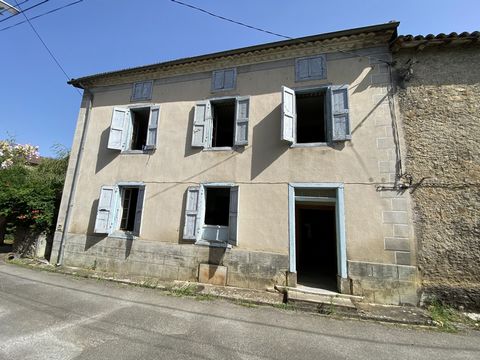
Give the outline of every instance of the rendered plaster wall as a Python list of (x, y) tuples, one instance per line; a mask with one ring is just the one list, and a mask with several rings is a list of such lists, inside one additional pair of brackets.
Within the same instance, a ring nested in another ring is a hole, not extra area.
[[(94, 98), (87, 128), (77, 184), (72, 199), (71, 220), (65, 230), (68, 234), (66, 242), (78, 235), (80, 239), (95, 238), (100, 247), (111, 238), (92, 233), (101, 185), (114, 185), (122, 181), (140, 181), (145, 183), (145, 198), (140, 235), (134, 242), (131, 249), (161, 243), (193, 248), (198, 247), (182, 239), (186, 189), (189, 185), (210, 182), (229, 182), (239, 184), (238, 245), (232, 253), (241, 251), (274, 254), (287, 258), (289, 250), (288, 225), (288, 183), (295, 182), (319, 183), (340, 182), (345, 184), (345, 212), (347, 260), (386, 264), (415, 265), (416, 258), (408, 193), (376, 190), (379, 183), (390, 187), (395, 180), (396, 150), (399, 145), (394, 140), (388, 91), (390, 82), (388, 67), (380, 59), (389, 59), (388, 48), (363, 49), (360, 56), (335, 52), (327, 54), (327, 79), (295, 83), (294, 58), (300, 54), (292, 53), (292, 58), (238, 67), (237, 89), (214, 94), (210, 91), (211, 71), (154, 80), (152, 103), (160, 105), (157, 149), (151, 154), (127, 154), (107, 148), (113, 106), (131, 106), (131, 83), (93, 88)], [(280, 140), (281, 108), (281, 86), (285, 85), (294, 88), (322, 86), (331, 84), (348, 84), (352, 140), (334, 145), (292, 149), (289, 144)], [(190, 147), (195, 102), (215, 96), (250, 96), (248, 146), (227, 151), (208, 151)], [(86, 100), (81, 109), (73, 150), (78, 151), (80, 131), (84, 120)], [(66, 245), (65, 264), (76, 264), (79, 248), (74, 251)], [(278, 262), (274, 261), (270, 271), (262, 270), (266, 279), (281, 268), (274, 268)], [(58, 252), (62, 229), (58, 228), (53, 251)], [(235, 61), (220, 63), (219, 68), (236, 66)], [(361, 282), (357, 282), (356, 293), (361, 294)], [(84, 252), (89, 248), (85, 242)]]
[(399, 74), (408, 74), (409, 80), (405, 81), (400, 77), (398, 95), (403, 121), (407, 153), (406, 171), (413, 176), (413, 187), (410, 191), (414, 204), (414, 216), (415, 231), (418, 244), (419, 265), (423, 279), (423, 287), (426, 295), (433, 295), (441, 300), (452, 304), (480, 308), (480, 230), (479, 226), (480, 202), (480, 47), (444, 47), (441, 51), (427, 48), (423, 51), (413, 52), (403, 50), (395, 55)]

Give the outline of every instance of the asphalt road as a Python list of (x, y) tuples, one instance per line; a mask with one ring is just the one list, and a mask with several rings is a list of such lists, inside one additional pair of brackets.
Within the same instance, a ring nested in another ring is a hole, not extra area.
[(355, 320), (339, 320), (316, 315), (267, 307), (252, 308), (217, 300), (204, 301), (168, 296), (160, 291), (31, 270), (0, 263), (0, 359), (49, 359), (286, 359), (476, 359), (480, 359), (480, 333), (451, 334)]

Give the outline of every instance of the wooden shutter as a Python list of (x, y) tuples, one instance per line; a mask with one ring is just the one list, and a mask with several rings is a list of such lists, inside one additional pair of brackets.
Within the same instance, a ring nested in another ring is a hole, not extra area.
[(213, 71), (212, 88), (212, 90), (221, 90), (224, 88), (225, 72), (224, 70), (215, 70), (217, 71)]
[(234, 69), (226, 69), (228, 70), (224, 70), (224, 84), (223, 89), (227, 90), (229, 89), (233, 89), (235, 86), (236, 74), (236, 70)]
[(329, 88), (330, 108), (330, 135), (332, 141), (343, 141), (351, 139), (348, 97), (348, 85), (343, 85), (341, 86), (332, 86)]
[(317, 55), (303, 58), (299, 58), (295, 60), (295, 71), (296, 81), (316, 80), (321, 79), (326, 79), (327, 76), (326, 71), (326, 55)]
[(249, 111), (249, 97), (238, 97), (236, 100), (236, 109), (235, 124), (234, 145), (248, 145), (248, 133)]
[(130, 112), (127, 108), (123, 108), (115, 107), (113, 110), (109, 138), (107, 147), (110, 149), (121, 150), (125, 149), (126, 137), (126, 132), (130, 116)]
[(196, 103), (195, 108), (193, 125), (192, 134), (192, 147), (203, 147), (206, 145), (208, 133), (208, 126), (207, 121), (211, 118), (210, 101), (203, 101)]
[(150, 108), (150, 114), (148, 128), (147, 138), (146, 145), (146, 149), (153, 149), (156, 147), (157, 139), (158, 122), (159, 118), (159, 114), (160, 108), (157, 106)]
[(282, 102), (281, 125), (281, 139), (289, 142), (293, 143), (295, 139), (296, 108), (295, 91), (285, 86), (282, 86)]
[(187, 195), (185, 211), (185, 219), (183, 235), (183, 239), (194, 240), (196, 239), (197, 232), (199, 225), (200, 227), (199, 220), (200, 194), (200, 186), (192, 186), (187, 189)]
[(113, 209), (115, 197), (115, 186), (102, 186), (99, 198), (96, 218), (94, 230), (95, 233), (107, 234), (111, 232), (111, 230), (113, 223)]
[(154, 81), (147, 81), (143, 83), (142, 95), (142, 99), (146, 100), (151, 99), (152, 94), (153, 82)]
[(238, 198), (239, 190), (238, 186), (231, 187), (230, 193), (229, 216), (228, 243), (232, 245), (237, 245), (238, 212)]
[(139, 82), (140, 83), (135, 83), (134, 85), (132, 97), (132, 100), (137, 100), (142, 98), (143, 88), (143, 83)]
[(137, 200), (135, 216), (134, 225), (134, 234), (138, 236), (140, 235), (140, 230), (142, 215), (144, 201), (145, 187), (141, 186), (142, 187), (139, 187)]
[(140, 82), (134, 83), (133, 88), (133, 92), (131, 98), (132, 101), (139, 100), (147, 100), (151, 99), (153, 86), (153, 81), (143, 81), (145, 82)]

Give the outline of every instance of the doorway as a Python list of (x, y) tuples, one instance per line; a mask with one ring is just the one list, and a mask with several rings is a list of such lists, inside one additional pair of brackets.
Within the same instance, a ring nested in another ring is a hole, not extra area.
[(296, 250), (297, 272), (297, 283), (304, 286), (319, 288), (332, 291), (337, 291), (337, 266), (336, 223), (335, 204), (304, 204), (300, 202), (296, 202)]
[(295, 275), (292, 282), (292, 286), (298, 286), (314, 288), (331, 292), (348, 292), (346, 285), (348, 283), (347, 270), (344, 201), (344, 187), (342, 183), (289, 183), (289, 272)]

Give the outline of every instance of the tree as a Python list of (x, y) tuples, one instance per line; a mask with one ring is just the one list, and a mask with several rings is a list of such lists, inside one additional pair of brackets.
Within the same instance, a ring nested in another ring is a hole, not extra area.
[[(57, 158), (39, 158), (38, 148), (31, 145), (20, 145), (11, 140), (0, 141), (0, 218), (4, 219), (10, 231), (22, 229), (32, 234), (45, 233), (52, 236), (59, 206), (68, 162), (68, 152), (61, 147), (56, 146)], [(0, 233), (0, 241), (3, 240)]]

